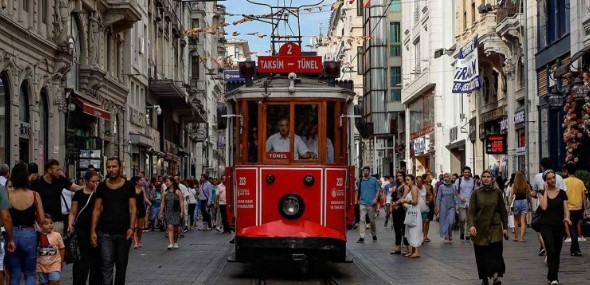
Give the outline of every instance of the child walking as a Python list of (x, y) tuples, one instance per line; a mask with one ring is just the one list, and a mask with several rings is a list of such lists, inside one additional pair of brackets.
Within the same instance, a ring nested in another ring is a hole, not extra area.
[(40, 284), (45, 284), (56, 285), (60, 284), (62, 264), (65, 256), (65, 246), (61, 234), (57, 232), (53, 231), (54, 223), (53, 218), (50, 214), (45, 214), (44, 221), (42, 227), (42, 232), (39, 243), (40, 243), (37, 261), (37, 270)]

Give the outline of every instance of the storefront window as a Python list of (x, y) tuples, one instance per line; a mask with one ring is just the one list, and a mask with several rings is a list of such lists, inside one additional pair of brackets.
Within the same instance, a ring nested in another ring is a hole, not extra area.
[(8, 162), (9, 152), (9, 141), (10, 131), (9, 122), (10, 106), (9, 102), (11, 97), (10, 92), (9, 86), (9, 82), (6, 75), (3, 72), (0, 76), (0, 161), (4, 162)]
[(24, 81), (21, 85), (20, 89), (19, 104), (19, 118), (20, 122), (19, 129), (20, 133), (19, 138), (19, 160), (25, 162), (29, 162), (29, 143), (31, 132), (30, 120), (29, 109), (29, 91), (28, 82)]

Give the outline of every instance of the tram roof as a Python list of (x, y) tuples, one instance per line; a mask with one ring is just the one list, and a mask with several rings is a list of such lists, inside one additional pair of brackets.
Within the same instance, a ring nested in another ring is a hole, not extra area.
[(343, 99), (347, 101), (352, 100), (355, 94), (352, 90), (338, 86), (330, 86), (323, 80), (316, 78), (299, 77), (296, 79), (295, 90), (292, 94), (288, 90), (291, 81), (285, 76), (281, 77), (267, 77), (254, 80), (251, 86), (244, 85), (226, 93), (226, 100), (233, 99), (277, 98), (308, 98), (306, 97), (333, 99)]

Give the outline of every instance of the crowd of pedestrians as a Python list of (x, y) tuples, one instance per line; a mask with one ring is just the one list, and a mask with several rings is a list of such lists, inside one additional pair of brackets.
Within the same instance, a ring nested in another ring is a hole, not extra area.
[(539, 172), (530, 184), (523, 172), (518, 171), (511, 175), (507, 183), (493, 171), (485, 170), (479, 175), (473, 175), (470, 167), (463, 167), (462, 175), (446, 173), (440, 175), (436, 181), (430, 173), (415, 177), (402, 171), (395, 172), (395, 177), (372, 175), (369, 167), (363, 167), (362, 174), (356, 185), (356, 204), (354, 228), (359, 228), (359, 238), (357, 242), (364, 245), (366, 230), (370, 228), (373, 241), (377, 240), (378, 231), (374, 221), (382, 207), (385, 214), (385, 228), (390, 224), (394, 231), (395, 240), (391, 254), (414, 258), (420, 257), (420, 248), (431, 240), (428, 236), (430, 222), (438, 220), (440, 241), (445, 244), (453, 244), (453, 232), (457, 231), (462, 242), (470, 241), (473, 245), (478, 275), (483, 284), (500, 284), (506, 269), (503, 254), (503, 242), (511, 237), (514, 242), (526, 243), (526, 230), (532, 227), (539, 238), (539, 256), (544, 256), (547, 269), (547, 279), (551, 285), (559, 284), (558, 276), (561, 250), (564, 243), (570, 243), (570, 255), (574, 257), (582, 256), (579, 243), (585, 240), (581, 231), (582, 220), (588, 218), (588, 192), (583, 181), (576, 176), (577, 170), (575, 164), (566, 164), (561, 171), (561, 175), (554, 171), (548, 158), (542, 158)]
[[(0, 285), (7, 281), (12, 285), (20, 284), (24, 281), (24, 285), (45, 284), (60, 284), (62, 269), (66, 261), (64, 240), (70, 235), (76, 235), (79, 249), (79, 258), (73, 260), (73, 284), (125, 284), (130, 247), (139, 250), (143, 247), (142, 233), (159, 230), (166, 231), (167, 250), (179, 248), (179, 238), (188, 231), (197, 228), (201, 230), (216, 230), (221, 233), (231, 233), (226, 212), (226, 195), (223, 177), (219, 180), (203, 174), (198, 181), (192, 178), (181, 180), (179, 176), (160, 176), (147, 180), (143, 173), (128, 179), (123, 174), (121, 161), (115, 157), (107, 159), (105, 167), (106, 174), (104, 178), (90, 166), (83, 178), (74, 183), (67, 179), (58, 161), (51, 158), (44, 166), (45, 173), (40, 175), (36, 164), (17, 163), (12, 169), (7, 164), (0, 164), (0, 218), (2, 228), (0, 258)], [(202, 226), (197, 226), (202, 219)]]

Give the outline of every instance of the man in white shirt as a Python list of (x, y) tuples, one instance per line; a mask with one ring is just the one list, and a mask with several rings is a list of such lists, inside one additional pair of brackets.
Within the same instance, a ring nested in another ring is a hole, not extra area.
[[(226, 197), (226, 187), (224, 184), (225, 176), (222, 176), (218, 186), (217, 187), (216, 200), (216, 204), (218, 205), (221, 216), (223, 229), (223, 233), (231, 233), (230, 227), (229, 226), (227, 214)], [(219, 232), (219, 227), (217, 229)]]
[(6, 164), (0, 164), (0, 185), (5, 186), (6, 186), (7, 178), (9, 174), (10, 169), (8, 165)]
[[(314, 153), (317, 157), (318, 153), (318, 136), (317, 134), (318, 130), (318, 126), (315, 122), (311, 127), (309, 131), (308, 137), (306, 137), (305, 142), (309, 152)], [(334, 164), (334, 148), (332, 142), (329, 138), (326, 138), (326, 151), (327, 149), (326, 158), (326, 164)]]
[[(289, 119), (285, 118), (281, 118), (278, 123), (279, 132), (272, 135), (267, 139), (266, 144), (266, 152), (290, 152), (290, 144), (289, 123)], [(317, 159), (317, 155), (308, 151), (308, 149), (303, 140), (298, 135), (294, 135), (294, 142), (296, 151), (294, 153), (294, 159), (297, 160), (300, 158), (305, 159)]]

